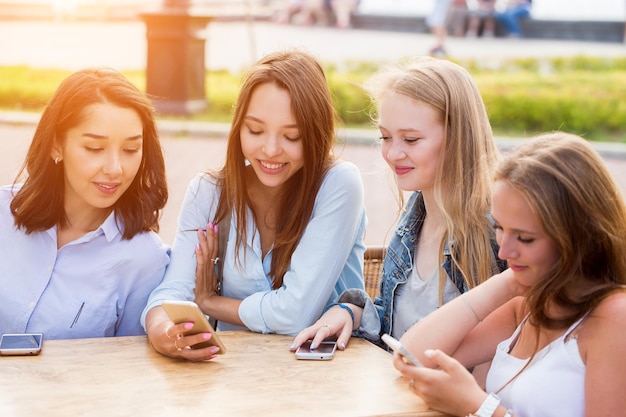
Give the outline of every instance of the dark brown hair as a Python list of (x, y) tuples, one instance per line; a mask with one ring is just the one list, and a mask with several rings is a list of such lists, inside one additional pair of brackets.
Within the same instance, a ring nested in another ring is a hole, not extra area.
[(24, 163), (14, 182), (18, 182), (24, 172), (28, 173), (23, 185), (11, 201), (11, 209), (17, 227), (24, 228), (27, 234), (48, 229), (56, 225), (62, 227), (67, 223), (64, 207), (64, 177), (63, 164), (55, 164), (51, 157), (54, 145), (63, 141), (68, 130), (80, 124), (85, 116), (83, 109), (95, 103), (110, 103), (120, 107), (134, 110), (140, 117), (143, 127), (143, 153), (140, 167), (131, 185), (113, 206), (117, 222), (123, 226), (123, 238), (128, 239), (143, 231), (158, 231), (159, 214), (168, 199), (164, 159), (156, 127), (152, 103), (143, 93), (119, 72), (109, 69), (84, 69), (74, 73), (62, 82), (47, 105), (38, 124)]

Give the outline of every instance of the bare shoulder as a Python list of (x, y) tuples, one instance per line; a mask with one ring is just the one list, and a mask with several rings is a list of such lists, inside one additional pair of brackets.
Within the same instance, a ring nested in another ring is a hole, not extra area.
[(626, 290), (624, 291), (618, 291), (606, 297), (600, 303), (589, 315), (584, 321), (581, 327), (579, 341), (586, 347), (591, 347), (598, 344), (604, 345), (607, 339), (626, 347), (626, 334), (623, 330), (624, 323), (626, 322)]
[(626, 398), (623, 393), (626, 389), (626, 380), (624, 376), (626, 372), (626, 363), (623, 359), (626, 354), (626, 332), (623, 331), (626, 318), (626, 292), (618, 291), (603, 299), (583, 322), (580, 336), (578, 338), (578, 345), (581, 358), (585, 365), (585, 401), (586, 415), (603, 416), (610, 416), (623, 415), (623, 411), (626, 406)]
[(608, 296), (600, 302), (600, 304), (590, 313), (590, 318), (594, 318), (611, 321), (622, 326), (626, 319), (626, 289), (618, 291)]

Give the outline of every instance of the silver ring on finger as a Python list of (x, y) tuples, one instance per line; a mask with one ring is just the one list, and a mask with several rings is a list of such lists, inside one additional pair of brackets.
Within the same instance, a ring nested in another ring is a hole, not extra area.
[(327, 323), (324, 323), (321, 328), (325, 328), (324, 327), (328, 328), (329, 332), (329, 337), (332, 333), (332, 331), (330, 327)]
[(219, 261), (219, 257), (215, 257), (217, 258), (211, 258), (210, 261), (215, 265), (217, 265)]

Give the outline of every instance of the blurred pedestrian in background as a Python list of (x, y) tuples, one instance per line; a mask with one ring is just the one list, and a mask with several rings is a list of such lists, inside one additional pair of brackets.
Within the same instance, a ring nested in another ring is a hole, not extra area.
[(446, 22), (448, 31), (452, 36), (461, 37), (465, 35), (467, 19), (468, 15), (468, 6), (466, 0), (453, 0), (448, 10)]
[(469, 14), (468, 26), (466, 36), (472, 38), (481, 35), (484, 37), (494, 37), (495, 33), (495, 27), (496, 23), (495, 16), (497, 0), (477, 0), (474, 6), (470, 9)]
[(496, 19), (501, 23), (502, 23), (507, 31), (507, 36), (513, 38), (519, 38), (523, 36), (520, 24), (520, 20), (529, 17), (532, 5), (532, 0), (508, 0), (507, 4), (504, 10), (496, 13)]
[(448, 11), (453, 0), (435, 0), (434, 6), (430, 14), (426, 19), (426, 22), (432, 34), (435, 36), (436, 42), (429, 52), (431, 56), (439, 57), (443, 57), (447, 55), (445, 45), (447, 34), (446, 22)]

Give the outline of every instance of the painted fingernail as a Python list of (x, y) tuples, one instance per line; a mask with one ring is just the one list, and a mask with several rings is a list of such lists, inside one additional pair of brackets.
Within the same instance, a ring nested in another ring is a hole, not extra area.
[(345, 342), (340, 342), (340, 346), (342, 350), (345, 350), (346, 346)]
[(213, 229), (215, 233), (218, 233), (218, 225), (216, 225), (218, 224), (214, 225)]
[(211, 338), (212, 335), (210, 333), (206, 333), (202, 335), (203, 340), (207, 340)]
[(312, 342), (310, 346), (310, 349), (311, 351), (317, 348), (318, 345), (317, 342)]
[(195, 323), (185, 323), (184, 325), (184, 329), (187, 330), (189, 330), (193, 328), (194, 324)]
[(295, 349), (296, 345), (295, 341), (290, 347), (289, 349), (291, 350)]

